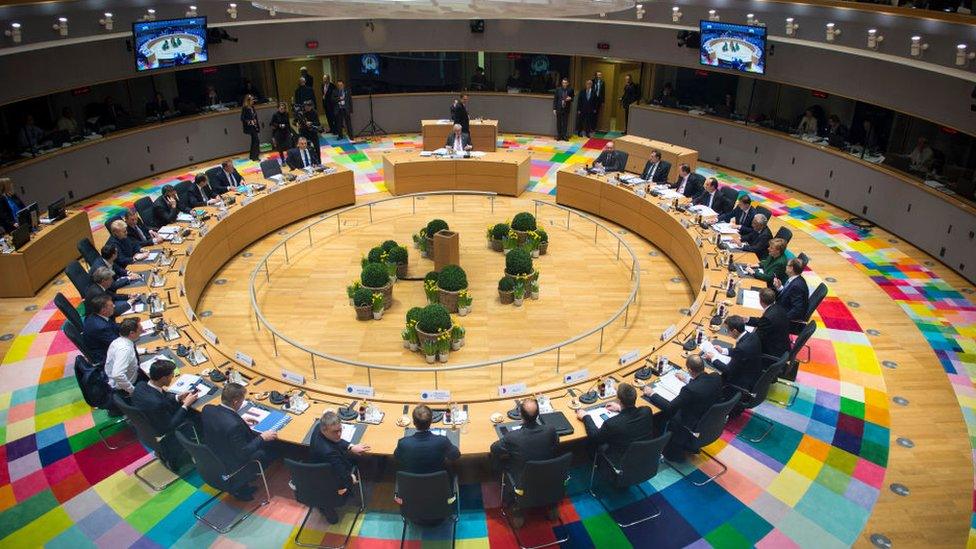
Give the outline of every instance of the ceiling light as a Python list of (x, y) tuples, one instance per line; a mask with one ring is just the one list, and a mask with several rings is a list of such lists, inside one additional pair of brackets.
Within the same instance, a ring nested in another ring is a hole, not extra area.
[(836, 36), (838, 36), (841, 34), (841, 30), (835, 26), (835, 24), (831, 22), (826, 24), (826, 40), (829, 42), (833, 42)]
[(110, 12), (104, 12), (104, 18), (99, 20), (99, 24), (106, 30), (113, 30), (113, 14)]
[(58, 23), (53, 24), (53, 29), (58, 32), (60, 36), (64, 37), (68, 36), (68, 22), (67, 18), (63, 17), (58, 17)]
[(22, 39), (21, 24), (17, 22), (13, 22), (10, 29), (3, 31), (5, 35), (11, 38), (12, 42), (16, 43), (20, 43)]

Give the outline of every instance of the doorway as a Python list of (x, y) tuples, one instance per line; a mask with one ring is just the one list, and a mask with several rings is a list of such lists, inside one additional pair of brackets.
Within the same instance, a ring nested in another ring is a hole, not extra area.
[(620, 102), (625, 76), (629, 74), (635, 83), (640, 83), (641, 64), (602, 58), (583, 58), (581, 65), (582, 73), (579, 86), (581, 90), (586, 79), (592, 79), (597, 71), (601, 72), (606, 86), (604, 102), (598, 114), (597, 127), (598, 131), (625, 131), (625, 115)]

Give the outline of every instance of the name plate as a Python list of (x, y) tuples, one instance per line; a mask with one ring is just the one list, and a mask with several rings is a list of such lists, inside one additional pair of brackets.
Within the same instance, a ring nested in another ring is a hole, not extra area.
[(501, 397), (524, 394), (527, 390), (527, 387), (525, 383), (516, 383), (512, 384), (498, 386), (498, 395)]
[(632, 361), (636, 359), (639, 354), (638, 350), (634, 350), (623, 354), (619, 357), (619, 363), (622, 365)]
[(218, 345), (218, 339), (215, 333), (208, 329), (202, 328), (201, 332), (203, 337), (210, 343), (213, 345)]
[(676, 325), (672, 324), (662, 333), (661, 338), (662, 341), (673, 337), (676, 332)]
[(244, 197), (241, 201), (241, 205), (243, 206), (247, 206), (249, 204), (253, 201), (253, 197)]
[(281, 372), (281, 377), (285, 380), (293, 383), (300, 384), (305, 384), (305, 378), (303, 375), (283, 369)]
[(194, 321), (196, 320), (196, 316), (192, 309), (188, 306), (184, 308), (184, 312), (187, 317), (190, 321)]
[(186, 265), (185, 261), (180, 267), (178, 271), (178, 272), (180, 276), (184, 276), (185, 272)]
[(254, 362), (252, 358), (248, 355), (240, 351), (236, 351), (235, 356), (236, 359), (241, 362), (248, 366), (253, 366)]
[(374, 388), (370, 386), (366, 386), (350, 384), (347, 384), (346, 389), (347, 394), (360, 397), (366, 397), (370, 398), (374, 397)]
[(217, 222), (218, 221), (220, 221), (227, 217), (228, 213), (228, 212), (225, 208), (224, 210), (218, 211), (216, 215)]
[(206, 225), (202, 225), (204, 226), (201, 226), (198, 232), (201, 237), (205, 236), (209, 231), (209, 227)]
[(578, 382), (583, 380), (589, 377), (588, 369), (584, 369), (572, 372), (571, 372), (564, 375), (563, 380), (564, 384), (569, 384)]
[(185, 296), (185, 287), (183, 283), (181, 283), (179, 289), (180, 296)]
[(433, 390), (425, 390), (420, 393), (420, 397), (421, 401), (425, 402), (432, 401), (449, 401), (451, 396), (449, 390), (431, 389)]
[(191, 245), (187, 247), (186, 251), (186, 255), (189, 256), (191, 254), (192, 254), (194, 247)]

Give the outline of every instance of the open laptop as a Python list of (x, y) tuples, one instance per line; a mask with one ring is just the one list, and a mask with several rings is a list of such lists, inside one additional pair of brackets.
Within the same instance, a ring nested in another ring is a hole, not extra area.
[(27, 224), (21, 224), (11, 233), (14, 249), (18, 250), (28, 243), (30, 240), (30, 235), (31, 227), (29, 223)]

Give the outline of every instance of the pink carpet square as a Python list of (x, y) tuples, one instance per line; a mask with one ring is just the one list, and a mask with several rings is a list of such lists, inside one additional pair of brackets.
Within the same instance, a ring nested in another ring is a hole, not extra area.
[(62, 331), (58, 330), (54, 335), (48, 351), (50, 354), (71, 352), (76, 350), (75, 346)]
[(66, 436), (70, 437), (93, 427), (94, 423), (93, 418), (91, 413), (86, 413), (70, 419), (64, 422), (65, 428)]
[(49, 486), (48, 482), (43, 470), (39, 469), (33, 473), (12, 483), (14, 494), (18, 502), (23, 501), (40, 492)]
[(798, 548), (800, 547), (781, 531), (777, 529), (774, 529), (762, 539), (756, 543), (756, 549), (783, 549)]
[(36, 406), (36, 401), (31, 401), (10, 407), (7, 416), (7, 422), (12, 423), (28, 419), (34, 417)]
[(27, 357), (32, 358), (45, 357), (48, 353), (52, 341), (54, 340), (55, 332), (47, 332), (45, 333), (39, 333), (35, 338), (28, 352)]
[(867, 484), (876, 488), (881, 488), (883, 481), (885, 472), (885, 468), (866, 460), (859, 458), (852, 475), (859, 480)]

